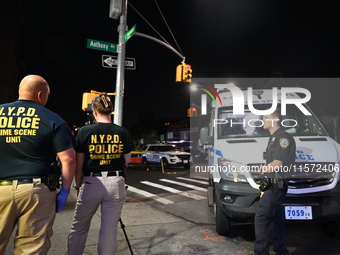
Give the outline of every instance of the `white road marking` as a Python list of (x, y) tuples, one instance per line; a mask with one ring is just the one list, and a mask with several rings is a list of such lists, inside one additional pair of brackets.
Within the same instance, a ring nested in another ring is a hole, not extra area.
[(165, 190), (172, 193), (177, 194), (197, 200), (205, 199), (205, 197), (193, 194), (179, 190), (166, 186), (151, 182), (147, 181), (141, 181), (141, 183), (147, 185), (158, 188), (164, 190)]
[(161, 203), (166, 204), (173, 204), (174, 202), (170, 200), (163, 198), (160, 197), (156, 195), (146, 191), (133, 187), (129, 185), (128, 190), (129, 191), (142, 195), (146, 197), (151, 198)]
[(167, 179), (158, 179), (161, 181), (174, 184), (181, 186), (182, 186), (192, 189), (202, 191), (207, 191), (205, 190), (207, 189), (203, 188), (193, 185), (184, 183), (171, 180)]
[(188, 178), (182, 177), (175, 177), (178, 179), (188, 181), (197, 183), (207, 185), (209, 185), (209, 182), (196, 180)]

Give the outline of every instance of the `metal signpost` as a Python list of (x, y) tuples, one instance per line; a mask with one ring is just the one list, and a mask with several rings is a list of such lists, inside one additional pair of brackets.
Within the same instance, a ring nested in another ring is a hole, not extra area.
[[(140, 33), (136, 32), (136, 24), (127, 32), (127, 8), (128, 0), (110, 0), (110, 4), (109, 17), (115, 19), (120, 19), (120, 23), (118, 27), (119, 37), (117, 48), (117, 51), (113, 51), (118, 53), (117, 59), (113, 57), (103, 57), (102, 62), (102, 66), (110, 68), (117, 68), (116, 85), (116, 93), (114, 109), (115, 111), (114, 118), (113, 122), (118, 125), (122, 125), (123, 106), (124, 88), (124, 72), (125, 68), (133, 70), (135, 69), (135, 64), (134, 59), (125, 61), (126, 42), (134, 35), (144, 37), (155, 41), (165, 46), (182, 58), (182, 63), (186, 62), (185, 61), (185, 57), (175, 50), (172, 46), (153, 37)], [(94, 45), (95, 42), (90, 43), (87, 48), (91, 48), (103, 50), (103, 48), (107, 50), (105, 43), (98, 41), (97, 46)]]
[(114, 109), (115, 113), (113, 122), (118, 125), (122, 125), (123, 106), (124, 88), (124, 72), (125, 52), (126, 46), (124, 37), (127, 30), (127, 0), (122, 0), (122, 9), (120, 17), (120, 24), (118, 27), (119, 36), (118, 45), (118, 55), (116, 83), (116, 93)]

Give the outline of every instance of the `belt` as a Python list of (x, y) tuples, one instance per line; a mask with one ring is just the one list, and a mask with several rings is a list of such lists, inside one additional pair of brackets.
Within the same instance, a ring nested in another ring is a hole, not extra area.
[[(107, 172), (107, 176), (124, 176), (124, 172), (120, 171), (103, 171), (103, 172)], [(92, 176), (90, 177), (94, 176), (101, 177), (102, 175), (103, 177), (102, 172), (90, 172), (89, 174), (84, 174), (84, 176)]]
[[(18, 179), (18, 184), (22, 184), (33, 183), (33, 178), (24, 178), (22, 179)], [(14, 180), (0, 180), (0, 186), (11, 185), (12, 185)], [(41, 177), (41, 182), (45, 182), (43, 181), (47, 178), (45, 177), (43, 177), (42, 179)]]

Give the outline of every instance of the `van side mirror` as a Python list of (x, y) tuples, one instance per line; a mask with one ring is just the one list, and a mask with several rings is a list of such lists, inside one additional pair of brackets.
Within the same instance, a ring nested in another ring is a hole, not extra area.
[(201, 127), (200, 134), (200, 140), (203, 145), (212, 145), (213, 143), (213, 137), (211, 136), (209, 136), (209, 128), (207, 127), (203, 127), (202, 129)]

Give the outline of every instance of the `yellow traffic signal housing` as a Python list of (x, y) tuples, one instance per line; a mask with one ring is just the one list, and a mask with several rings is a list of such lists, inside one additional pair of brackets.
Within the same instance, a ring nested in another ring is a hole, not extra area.
[(93, 98), (97, 96), (99, 94), (86, 92), (84, 94), (83, 92), (82, 103), (82, 109), (83, 111), (87, 111), (88, 107), (88, 105), (92, 103)]
[(183, 71), (183, 76), (182, 80), (183, 82), (187, 82), (190, 83), (191, 81), (192, 76), (192, 72), (191, 65), (184, 64)]
[(187, 117), (197, 117), (198, 115), (197, 109), (195, 107), (191, 107), (187, 109)]
[[(82, 102), (82, 109), (83, 111), (87, 111), (89, 103), (90, 104), (91, 104), (93, 99), (100, 94), (100, 92), (93, 90), (90, 91), (92, 92), (87, 92), (83, 93)], [(107, 93), (107, 95), (114, 95), (115, 97), (116, 93)]]
[(187, 117), (191, 117), (191, 108), (188, 108), (187, 111)]
[(183, 69), (184, 65), (182, 64), (183, 65), (178, 65), (176, 69), (176, 82), (182, 82), (183, 74)]
[(184, 63), (182, 64), (177, 66), (176, 71), (176, 82), (186, 82), (190, 83), (191, 81), (192, 76), (192, 72), (191, 65), (188, 65)]

